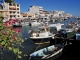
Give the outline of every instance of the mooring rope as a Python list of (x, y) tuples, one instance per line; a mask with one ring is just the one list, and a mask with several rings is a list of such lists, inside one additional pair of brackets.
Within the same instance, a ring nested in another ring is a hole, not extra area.
[[(39, 44), (37, 48), (36, 48), (34, 52), (37, 51), (38, 47), (39, 48), (41, 44)], [(31, 59), (31, 55), (29, 58), (29, 60)], [(43, 40), (43, 38), (41, 41), (42, 44)]]
[[(42, 44), (39, 44), (37, 48), (36, 48), (34, 52), (37, 51), (37, 50), (40, 46)], [(44, 42), (43, 41), (43, 39), (42, 39), (40, 43)]]

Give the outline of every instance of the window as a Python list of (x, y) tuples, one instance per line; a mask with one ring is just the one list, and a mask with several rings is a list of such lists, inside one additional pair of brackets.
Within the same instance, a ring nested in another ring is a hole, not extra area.
[(16, 17), (16, 15), (13, 16)]
[(19, 10), (19, 8), (16, 9)]
[(19, 4), (17, 4), (17, 7), (19, 7)]
[(13, 11), (10, 11), (10, 15), (12, 12)]
[(17, 13), (19, 13), (18, 11)]
[(12, 18), (12, 15), (10, 15), (10, 18)]
[(18, 17), (20, 17), (19, 14)]
[(15, 14), (17, 12), (12, 12)]

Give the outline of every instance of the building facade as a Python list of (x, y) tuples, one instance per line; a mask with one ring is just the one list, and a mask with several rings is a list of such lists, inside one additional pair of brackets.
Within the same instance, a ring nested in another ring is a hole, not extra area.
[(8, 16), (9, 19), (13, 18), (12, 19), (16, 18), (20, 18), (20, 5), (16, 3), (10, 3), (12, 4), (3, 2), (2, 4), (3, 6), (3, 10), (7, 10), (8, 12), (7, 16)]
[(30, 6), (29, 10), (28, 8), (28, 13), (31, 14), (35, 14), (33, 15), (38, 16), (43, 13), (43, 7), (39, 6)]
[(34, 16), (35, 15), (26, 13), (22, 13), (20, 14), (22, 19), (27, 18), (34, 18)]
[(7, 14), (8, 16), (8, 13), (9, 15), (8, 10), (4, 9), (6, 10), (3, 10), (3, 6), (1, 4), (0, 6), (0, 15), (5, 18), (8, 18)]

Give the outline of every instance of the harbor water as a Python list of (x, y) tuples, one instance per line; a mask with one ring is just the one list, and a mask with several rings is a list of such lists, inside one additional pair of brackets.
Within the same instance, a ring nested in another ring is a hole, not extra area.
[[(20, 28), (21, 30), (21, 32), (19, 34), (22, 39), (24, 39), (24, 42), (22, 44), (23, 47), (21, 47), (21, 51), (23, 52), (22, 57), (22, 59), (17, 59), (18, 60), (29, 60), (29, 55), (35, 51), (39, 45), (36, 44), (30, 39), (28, 33), (29, 29), (33, 29), (37, 30), (37, 27), (33, 27), (31, 28), (28, 26), (24, 26)], [(1, 60), (16, 60), (16, 59), (15, 55), (10, 51), (5, 51), (4, 49), (4, 53), (2, 55), (3, 59)], [(67, 25), (67, 23), (73, 22), (77, 19), (69, 19), (71, 20), (67, 20), (63, 22), (59, 22), (61, 23), (65, 23), (63, 24)], [(48, 44), (42, 44), (44, 45), (40, 45), (41, 46), (37, 49), (40, 49), (48, 46)]]

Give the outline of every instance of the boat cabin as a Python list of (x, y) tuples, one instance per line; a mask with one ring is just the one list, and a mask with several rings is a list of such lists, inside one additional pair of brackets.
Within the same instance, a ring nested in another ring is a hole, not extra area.
[(30, 34), (32, 34), (29, 36), (36, 37), (48, 37), (50, 32), (49, 27), (45, 26), (41, 26), (43, 27), (38, 27), (40, 28), (36, 31), (38, 32), (36, 32), (32, 30)]

